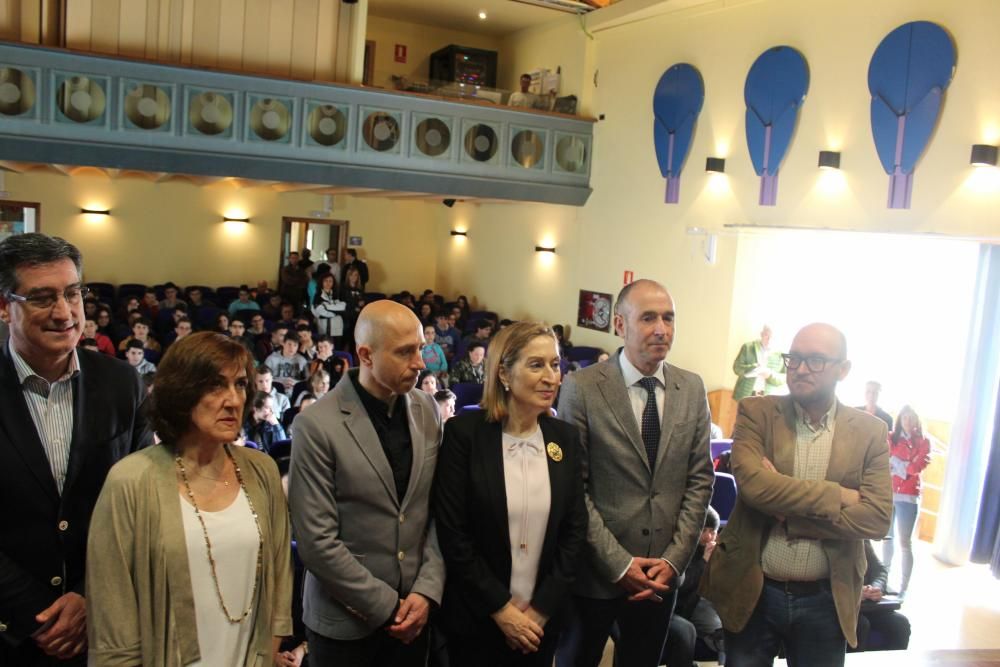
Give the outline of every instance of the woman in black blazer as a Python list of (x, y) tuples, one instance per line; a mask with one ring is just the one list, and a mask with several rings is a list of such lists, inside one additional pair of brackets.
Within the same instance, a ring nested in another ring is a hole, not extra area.
[(491, 341), (482, 409), (447, 421), (436, 473), (434, 506), (438, 537), (448, 571), (441, 611), (442, 624), (448, 638), (448, 651), (452, 666), (552, 665), (559, 627), (579, 559), (583, 557), (587, 524), (578, 435), (574, 427), (549, 416), (560, 383), (559, 352), (553, 330), (539, 323), (523, 322), (506, 327)]

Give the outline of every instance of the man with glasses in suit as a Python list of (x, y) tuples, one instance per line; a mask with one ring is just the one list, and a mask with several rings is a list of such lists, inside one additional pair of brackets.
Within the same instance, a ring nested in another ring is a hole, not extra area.
[(62, 239), (35, 233), (7, 237), (0, 244), (0, 318), (10, 329), (9, 341), (0, 347), (0, 506), (8, 509), (0, 526), (0, 666), (85, 665), (86, 661), (85, 558), (90, 516), (108, 471), (113, 463), (151, 440), (139, 407), (144, 395), (139, 375), (127, 364), (97, 352), (77, 348), (84, 322), (83, 300), (89, 290), (81, 284), (82, 259), (78, 248)]
[(881, 539), (888, 531), (892, 505), (886, 426), (881, 420), (838, 402), (834, 391), (850, 370), (845, 336), (832, 325), (819, 323), (806, 326), (796, 334), (789, 352), (783, 356), (790, 396), (749, 397), (740, 402), (731, 459), (738, 490), (737, 502), (703, 579), (702, 592), (715, 606), (724, 624), (728, 666), (743, 667), (769, 666), (783, 646), (790, 667), (844, 665), (845, 642), (856, 646), (856, 626), (866, 565), (864, 539)]

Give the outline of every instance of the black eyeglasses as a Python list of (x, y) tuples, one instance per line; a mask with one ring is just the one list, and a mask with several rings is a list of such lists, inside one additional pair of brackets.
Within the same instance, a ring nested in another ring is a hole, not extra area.
[[(9, 292), (6, 297), (12, 301), (27, 304), (36, 309), (41, 310), (52, 308), (58, 300), (58, 292), (54, 290), (41, 290), (25, 296)], [(76, 285), (68, 287), (61, 292), (63, 297), (70, 305), (77, 305), (90, 293), (90, 289), (85, 286)]]
[(826, 369), (827, 365), (841, 363), (844, 359), (833, 359), (820, 355), (815, 355), (803, 356), (793, 353), (781, 354), (785, 369), (790, 370), (797, 370), (804, 361), (809, 371), (818, 373)]

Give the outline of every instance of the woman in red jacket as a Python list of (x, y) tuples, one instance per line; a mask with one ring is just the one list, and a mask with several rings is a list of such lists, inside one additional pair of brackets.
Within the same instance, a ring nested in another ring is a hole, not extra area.
[(919, 417), (909, 405), (902, 408), (898, 416), (895, 428), (888, 438), (894, 505), (892, 525), (888, 539), (883, 541), (883, 560), (887, 571), (891, 569), (895, 541), (898, 541), (902, 555), (902, 577), (899, 595), (904, 596), (908, 587), (913, 567), (912, 537), (919, 509), (920, 473), (929, 463), (930, 446), (928, 440), (922, 435)]

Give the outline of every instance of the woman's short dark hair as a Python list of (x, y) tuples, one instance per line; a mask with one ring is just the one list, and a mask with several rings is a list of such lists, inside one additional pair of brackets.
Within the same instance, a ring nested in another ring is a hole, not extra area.
[(172, 446), (191, 428), (191, 413), (200, 400), (207, 394), (219, 386), (222, 372), (235, 366), (247, 372), (247, 387), (244, 391), (244, 409), (241, 418), (244, 422), (251, 411), (250, 393), (254, 391), (255, 370), (253, 358), (243, 345), (220, 333), (206, 331), (190, 335), (170, 345), (159, 366), (154, 389), (147, 402), (147, 416), (152, 427), (166, 445)]
[(82, 277), (82, 257), (78, 248), (60, 237), (54, 237), (39, 233), (27, 233), (9, 236), (0, 243), (0, 295), (6, 297), (17, 290), (18, 286), (16, 270), (21, 267), (32, 267), (51, 263), (64, 259), (69, 259), (74, 263), (78, 275)]

